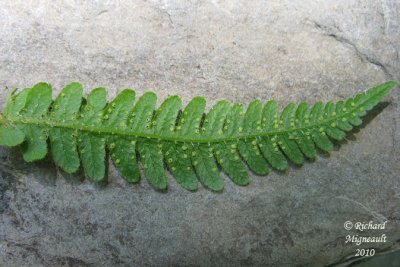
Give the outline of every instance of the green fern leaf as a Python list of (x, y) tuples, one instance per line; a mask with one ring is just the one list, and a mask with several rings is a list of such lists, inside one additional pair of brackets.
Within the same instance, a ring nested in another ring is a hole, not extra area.
[(394, 81), (389, 81), (342, 101), (322, 103), (317, 101), (310, 109), (304, 101), (298, 105), (290, 102), (279, 114), (277, 103), (271, 99), (264, 105), (258, 100), (252, 101), (245, 111), (240, 103), (231, 104), (225, 100), (219, 101), (205, 114), (205, 99), (201, 97), (194, 97), (184, 109), (178, 96), (169, 97), (156, 109), (157, 96), (151, 92), (144, 93), (135, 104), (135, 92), (129, 89), (122, 90), (109, 104), (106, 99), (106, 89), (97, 87), (82, 101), (83, 87), (78, 83), (72, 83), (66, 86), (52, 103), (52, 90), (50, 84), (40, 83), (17, 92), (13, 90), (9, 93), (3, 111), (0, 115), (0, 145), (12, 147), (20, 145), (23, 156), (26, 161), (42, 160), (48, 152), (48, 139), (54, 163), (69, 174), (75, 172), (82, 166), (87, 176), (96, 182), (104, 179), (107, 168), (106, 163), (108, 154), (116, 168), (128, 182), (138, 182), (140, 178), (139, 162), (148, 181), (156, 189), (163, 190), (167, 188), (166, 169), (170, 172), (181, 186), (188, 190), (195, 191), (198, 187), (198, 181), (211, 190), (220, 191), (225, 187), (219, 170), (226, 173), (235, 184), (243, 186), (250, 182), (247, 168), (259, 175), (266, 175), (271, 167), (282, 172), (286, 169), (289, 161), (301, 166), (306, 158), (312, 159), (316, 157), (316, 148), (329, 153), (333, 147), (332, 140), (342, 140), (350, 130), (362, 123), (361, 118), (397, 85)]

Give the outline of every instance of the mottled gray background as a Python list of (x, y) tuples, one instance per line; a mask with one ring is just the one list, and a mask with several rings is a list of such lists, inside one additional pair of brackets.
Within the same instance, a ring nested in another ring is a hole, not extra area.
[[(356, 130), (329, 155), (320, 154), (314, 162), (306, 162), (302, 168), (290, 166), (284, 174), (272, 172), (266, 177), (252, 176), (248, 187), (237, 187), (224, 175), (226, 186), (223, 193), (213, 193), (201, 187), (196, 193), (184, 191), (169, 175), (169, 190), (165, 193), (155, 192), (144, 179), (137, 185), (126, 184), (110, 165), (108, 185), (97, 185), (83, 178), (83, 174), (68, 175), (57, 169), (49, 159), (33, 164), (24, 163), (18, 149), (0, 149), (0, 266), (320, 266), (351, 261), (358, 246), (344, 243), (347, 234), (377, 235), (386, 234), (389, 242), (382, 244), (368, 244), (360, 247), (375, 247), (379, 252), (400, 248), (400, 121), (399, 92), (397, 88), (372, 114), (360, 131)], [(334, 0), (324, 1), (230, 1), (226, 0), (196, 1), (165, 0), (161, 1), (65, 1), (62, 5), (52, 1), (0, 1), (0, 86), (2, 103), (9, 88), (31, 86), (38, 81), (48, 81), (57, 91), (71, 81), (82, 81), (86, 92), (97, 86), (109, 87), (109, 98), (125, 87), (135, 88), (139, 95), (148, 90), (156, 91), (160, 100), (178, 93), (186, 104), (195, 95), (206, 96), (209, 107), (221, 98), (248, 103), (252, 99), (276, 99), (282, 106), (292, 101), (338, 100), (390, 79), (400, 80), (400, 2), (395, 0), (365, 1)], [(362, 232), (343, 230), (343, 222), (348, 221), (388, 221), (386, 230)]]

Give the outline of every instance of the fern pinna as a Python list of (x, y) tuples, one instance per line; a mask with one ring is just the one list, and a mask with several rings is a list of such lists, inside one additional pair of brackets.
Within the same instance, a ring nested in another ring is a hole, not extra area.
[(247, 167), (257, 175), (266, 175), (271, 167), (281, 171), (287, 168), (287, 159), (300, 166), (306, 158), (313, 159), (316, 155), (316, 148), (329, 152), (333, 146), (331, 140), (342, 140), (346, 133), (362, 123), (361, 118), (397, 85), (393, 80), (370, 89), (344, 101), (322, 103), (318, 102), (309, 108), (304, 102), (297, 105), (290, 103), (279, 114), (276, 101), (270, 100), (264, 105), (258, 100), (252, 101), (245, 110), (240, 103), (231, 104), (225, 100), (218, 101), (206, 115), (204, 111), (206, 103), (203, 97), (194, 97), (185, 108), (181, 111), (181, 99), (177, 96), (168, 97), (156, 110), (157, 96), (151, 92), (144, 93), (134, 105), (135, 92), (128, 89), (122, 91), (111, 102), (107, 103), (105, 88), (97, 88), (91, 91), (86, 99), (82, 99), (83, 88), (79, 83), (72, 83), (66, 86), (53, 102), (51, 85), (44, 83), (39, 83), (18, 93), (14, 90), (9, 94), (3, 112), (0, 116), (0, 145), (9, 146), (20, 145), (24, 159), (29, 162), (43, 159), (48, 151), (48, 138), (55, 164), (68, 173), (76, 172), (81, 164), (87, 176), (96, 181), (103, 180), (106, 170), (106, 160), (108, 153), (120, 173), (128, 182), (137, 182), (140, 178), (138, 163), (142, 165), (145, 176), (150, 184), (157, 189), (167, 189), (166, 167), (181, 186), (189, 190), (196, 190), (198, 186), (198, 178), (206, 188), (220, 192), (224, 186), (220, 173), (221, 168), (237, 185), (245, 185), (249, 183)]

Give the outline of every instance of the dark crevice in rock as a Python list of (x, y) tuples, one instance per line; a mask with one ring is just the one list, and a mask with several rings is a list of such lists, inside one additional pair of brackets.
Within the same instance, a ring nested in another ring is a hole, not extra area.
[[(359, 263), (364, 262), (372, 258), (367, 257), (355, 257), (353, 252), (352, 254), (344, 256), (339, 260), (331, 264), (325, 265), (328, 267), (343, 267), (358, 266)], [(400, 251), (400, 239), (395, 241), (394, 241), (392, 245), (382, 249), (380, 249), (374, 248), (376, 249), (376, 253), (374, 257), (391, 253), (398, 251)]]
[[(390, 73), (384, 65), (376, 59), (364, 54), (361, 55), (364, 55), (366, 60), (370, 63), (377, 66), (382, 69), (382, 70), (389, 79), (393, 79), (392, 75)], [(354, 45), (355, 49), (358, 49), (355, 47)]]
[(374, 65), (378, 67), (382, 70), (386, 77), (390, 78), (388, 79), (393, 79), (393, 76), (385, 66), (385, 65), (375, 58), (367, 54), (362, 52), (358, 49), (357, 45), (348, 39), (345, 38), (337, 34), (339, 33), (336, 32), (341, 32), (341, 31), (336, 25), (334, 30), (327, 26), (321, 24), (315, 21), (313, 21), (314, 27), (320, 31), (325, 35), (332, 38), (341, 43), (348, 45), (353, 48), (353, 49), (362, 62), (367, 62)]

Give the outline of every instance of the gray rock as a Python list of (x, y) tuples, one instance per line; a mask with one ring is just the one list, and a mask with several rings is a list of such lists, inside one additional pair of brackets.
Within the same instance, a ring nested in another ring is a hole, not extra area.
[[(0, 192), (0, 266), (300, 266), (317, 266), (345, 263), (353, 260), (357, 248), (375, 248), (379, 252), (398, 248), (400, 241), (400, 131), (399, 90), (395, 90), (373, 113), (360, 131), (355, 131), (329, 155), (320, 154), (314, 162), (307, 162), (300, 168), (291, 165), (284, 174), (272, 171), (267, 177), (252, 176), (248, 187), (235, 186), (225, 175), (225, 191), (219, 194), (201, 188), (195, 193), (184, 191), (170, 176), (168, 193), (154, 191), (143, 178), (137, 186), (125, 183), (110, 164), (108, 184), (98, 185), (83, 179), (83, 174), (68, 175), (57, 169), (49, 159), (33, 164), (24, 163), (18, 149), (1, 149)], [(98, 85), (108, 87), (110, 98), (125, 87), (135, 88), (139, 95), (148, 90), (156, 91), (161, 101), (169, 95), (180, 94), (185, 104), (196, 95), (206, 96), (209, 107), (221, 98), (246, 103), (255, 98), (263, 100), (274, 98), (283, 106), (289, 102), (338, 100), (390, 79), (400, 80), (400, 3), (394, 0), (370, 1), (167, 1), (94, 1), (58, 4), (50, 1), (1, 1), (0, 6), (0, 78), (2, 102), (9, 88), (30, 86), (39, 81), (49, 81), (58, 93), (62, 86), (72, 81), (81, 81), (87, 92)], [(343, 226), (345, 221), (387, 222), (386, 230), (346, 231)], [(358, 245), (344, 243), (348, 234), (372, 236), (387, 235), (387, 242)]]

